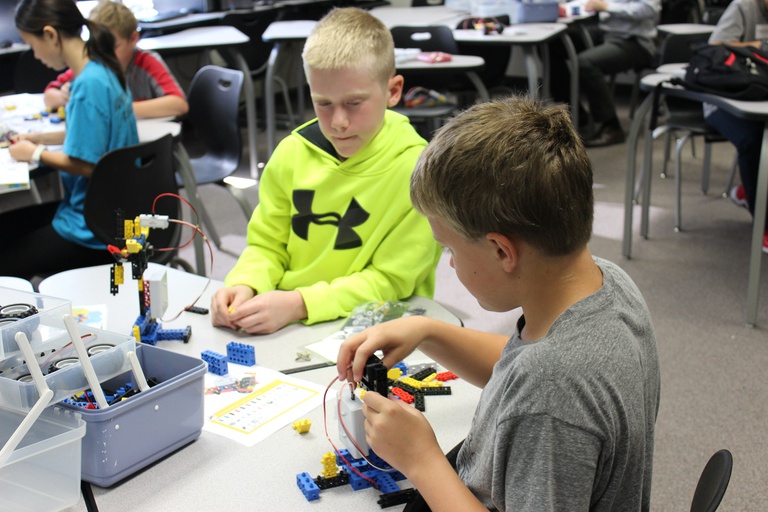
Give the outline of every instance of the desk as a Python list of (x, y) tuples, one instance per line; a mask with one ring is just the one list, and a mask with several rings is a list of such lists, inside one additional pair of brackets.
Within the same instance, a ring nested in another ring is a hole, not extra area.
[[(343, 510), (378, 510), (378, 492), (372, 489), (354, 492), (348, 486), (322, 491), (319, 500), (309, 505), (295, 484), (296, 474), (307, 471), (314, 476), (321, 472), (321, 457), (331, 449), (323, 433), (322, 408), (317, 408), (307, 415), (313, 424), (309, 434), (299, 435), (289, 427), (283, 428), (266, 441), (249, 448), (207, 431), (195, 442), (110, 489), (93, 488), (99, 510), (114, 512), (159, 510), (314, 510), (319, 512)], [(226, 354), (225, 344), (233, 340), (254, 344), (258, 365), (281, 369), (295, 366), (296, 350), (339, 329), (341, 320), (311, 326), (291, 325), (272, 335), (254, 337), (210, 326), (210, 317), (184, 313), (178, 320), (163, 324), (171, 328), (192, 325), (192, 338), (188, 344), (174, 341), (161, 342), (160, 347), (198, 357), (205, 348)], [(63, 272), (40, 282), (40, 293), (71, 299), (75, 305), (106, 303), (109, 311), (107, 328), (122, 332), (132, 324), (138, 311), (135, 283), (128, 280), (114, 297), (109, 294), (109, 265)], [(453, 394), (447, 397), (430, 397), (427, 402), (427, 417), (435, 428), (441, 446), (446, 452), (466, 435), (481, 391), (460, 380), (450, 382)], [(168, 268), (169, 312), (176, 311), (198, 295), (208, 279)], [(458, 320), (440, 305), (428, 299), (413, 297), (411, 301), (426, 307), (429, 315), (457, 324)], [(298, 373), (294, 376), (326, 386), (335, 375), (335, 367)], [(199, 304), (207, 307), (211, 294), (224, 283), (212, 281)], [(336, 443), (335, 415), (329, 411), (329, 432)], [(72, 512), (85, 510), (82, 501)], [(409, 486), (408, 482), (401, 482), (401, 489)]]
[[(763, 102), (731, 100), (715, 95), (688, 90), (678, 86), (664, 85), (662, 91), (664, 95), (713, 104), (740, 118), (765, 122), (762, 149), (760, 159), (755, 212), (754, 214), (748, 279), (746, 322), (750, 327), (756, 324), (760, 270), (762, 259), (762, 245), (768, 196), (768, 100)], [(625, 215), (622, 253), (626, 257), (631, 259), (633, 203), (635, 182), (635, 160), (636, 144), (641, 131), (646, 126), (644, 120), (652, 108), (652, 94), (648, 95), (639, 108), (632, 122), (627, 143), (627, 167), (625, 197)], [(644, 151), (644, 170), (642, 174), (642, 194), (643, 200), (641, 220), (641, 236), (647, 238), (649, 218), (649, 201), (651, 177), (647, 167), (652, 158), (652, 141), (646, 129)], [(651, 91), (660, 83), (674, 75), (656, 73), (643, 77), (640, 84), (642, 90)]]
[[(549, 87), (548, 76), (544, 71), (548, 66), (548, 42), (555, 38), (560, 38), (566, 50), (571, 67), (571, 109), (574, 126), (578, 126), (578, 107), (579, 89), (577, 52), (567, 32), (568, 25), (561, 23), (541, 23), (521, 24), (505, 27), (504, 33), (486, 35), (481, 31), (470, 29), (454, 29), (463, 20), (471, 15), (465, 11), (438, 6), (408, 8), (390, 7), (373, 8), (370, 12), (390, 28), (399, 25), (446, 25), (453, 29), (454, 39), (458, 42), (479, 44), (520, 46), (524, 54), (528, 79), (529, 94), (533, 97), (541, 97), (538, 82), (543, 76), (544, 96), (548, 95)], [(543, 56), (537, 57), (537, 49)]]
[(716, 25), (691, 23), (681, 23), (677, 24), (661, 24), (657, 26), (657, 30), (662, 37), (669, 35), (710, 35), (714, 30)]
[(257, 136), (255, 94), (249, 66), (238, 50), (237, 46), (249, 43), (249, 38), (234, 27), (228, 26), (212, 26), (191, 28), (171, 34), (140, 39), (137, 46), (144, 50), (152, 50), (161, 53), (170, 53), (177, 52), (184, 53), (215, 49), (221, 49), (245, 75), (243, 90), (246, 105), (249, 157), (251, 176), (255, 180), (258, 176)]

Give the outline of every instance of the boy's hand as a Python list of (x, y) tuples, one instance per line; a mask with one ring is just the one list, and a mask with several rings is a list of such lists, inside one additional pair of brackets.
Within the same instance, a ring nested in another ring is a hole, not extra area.
[[(421, 316), (414, 316), (394, 320), (373, 326), (358, 334), (353, 335), (343, 342), (340, 347), (337, 359), (337, 369), (340, 380), (349, 380), (357, 383), (361, 380), (366, 361), (378, 350), (382, 350), (384, 354), (382, 362), (388, 368), (401, 361), (415, 350), (418, 345), (427, 337), (429, 319)], [(348, 371), (351, 363), (352, 371)]]
[(270, 334), (290, 323), (307, 318), (307, 310), (301, 294), (297, 291), (284, 291), (276, 290), (257, 295), (237, 306), (230, 307), (229, 320), (238, 328), (250, 334)]
[(245, 285), (238, 285), (230, 287), (222, 288), (216, 291), (211, 300), (211, 320), (213, 326), (228, 327), (237, 331), (238, 327), (230, 318), (230, 311), (253, 297), (255, 293), (253, 289)]
[(368, 392), (363, 395), (363, 412), (366, 418), (365, 424), (366, 440), (373, 451), (384, 460), (408, 477), (419, 471), (429, 471), (429, 465), (444, 455), (437, 441), (433, 430), (422, 413), (410, 406), (398, 400), (385, 398), (375, 392)]
[(29, 162), (37, 146), (38, 145), (28, 140), (16, 140), (9, 148), (10, 156), (15, 160), (21, 162)]

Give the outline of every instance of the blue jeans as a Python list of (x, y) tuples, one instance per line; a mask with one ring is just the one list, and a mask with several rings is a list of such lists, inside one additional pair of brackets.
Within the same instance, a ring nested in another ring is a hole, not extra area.
[(707, 124), (716, 130), (731, 142), (736, 148), (738, 155), (738, 163), (741, 180), (748, 204), (749, 211), (754, 215), (754, 209), (756, 194), (758, 173), (764, 126), (762, 122), (741, 119), (722, 109), (717, 109), (706, 118)]

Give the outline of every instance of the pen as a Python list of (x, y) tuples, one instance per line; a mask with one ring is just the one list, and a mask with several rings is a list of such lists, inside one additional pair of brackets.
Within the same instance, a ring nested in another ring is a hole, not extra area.
[(328, 367), (335, 366), (336, 363), (330, 361), (326, 361), (326, 362), (296, 367), (283, 370), (280, 370), (281, 373), (286, 374), (301, 373), (299, 372), (307, 371), (324, 368)]

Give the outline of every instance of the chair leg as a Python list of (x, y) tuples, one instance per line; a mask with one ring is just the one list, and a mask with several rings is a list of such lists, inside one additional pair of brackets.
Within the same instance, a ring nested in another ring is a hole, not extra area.
[(682, 230), (681, 211), (681, 190), (682, 186), (681, 157), (681, 152), (687, 140), (692, 136), (689, 132), (679, 139), (676, 146), (675, 163), (675, 178), (676, 198), (675, 227), (675, 231), (678, 232)]
[(205, 232), (206, 236), (212, 240), (217, 248), (221, 249), (221, 240), (207, 211), (207, 210), (200, 200), (199, 208), (198, 212), (201, 218), (202, 222), (206, 229)]
[(725, 189), (722, 195), (725, 199), (729, 197), (731, 188), (732, 188), (736, 173), (738, 169), (738, 153), (734, 157), (734, 158), (728, 181)]
[(701, 189), (703, 194), (707, 196), (711, 172), (711, 163), (712, 143), (705, 141), (704, 156), (702, 175)]
[(641, 71), (633, 70), (634, 76), (630, 99), (630, 105), (629, 118), (632, 119), (638, 104), (639, 98), (639, 92), (641, 76)]
[(664, 149), (663, 166), (661, 175), (660, 175), (663, 180), (667, 177), (667, 165), (670, 158), (671, 151), (672, 131), (665, 131), (664, 145)]

